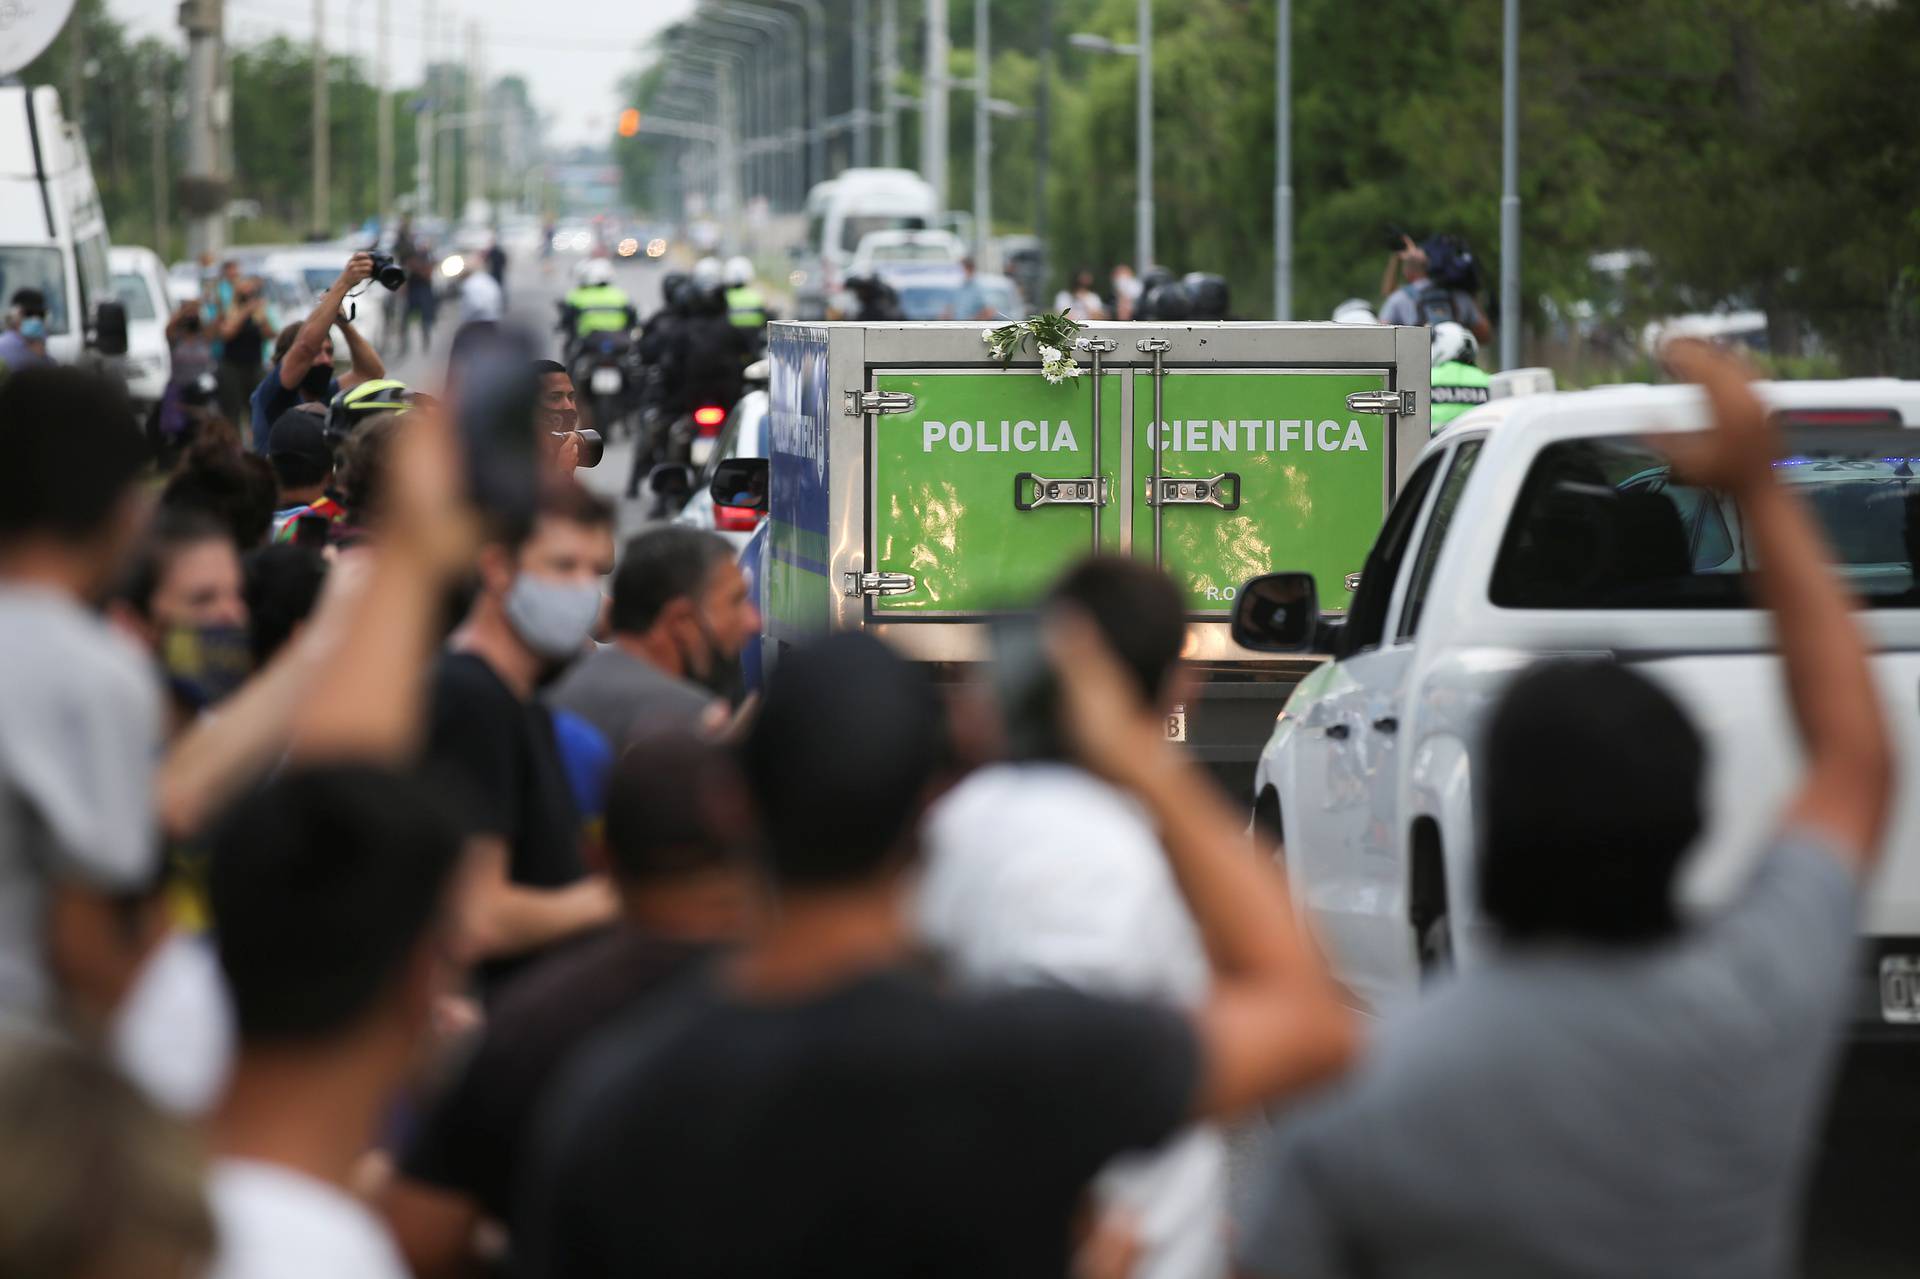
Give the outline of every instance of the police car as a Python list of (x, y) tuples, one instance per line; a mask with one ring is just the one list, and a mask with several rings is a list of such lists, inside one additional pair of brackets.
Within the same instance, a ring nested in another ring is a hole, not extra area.
[[(1313, 584), (1298, 574), (1267, 575), (1242, 587), (1235, 640), (1274, 650), (1331, 654), (1290, 695), (1261, 755), (1254, 780), (1255, 818), (1280, 835), (1289, 877), (1345, 983), (1374, 1009), (1388, 1009), (1448, 965), (1479, 963), (1489, 942), (1476, 908), (1474, 782), (1483, 718), (1511, 674), (1546, 655), (1613, 655), (1664, 684), (1688, 710), (1709, 742), (1709, 829), (1692, 856), (1683, 896), (1694, 909), (1724, 899), (1741, 881), (1798, 773), (1795, 739), (1767, 620), (1744, 596), (1747, 555), (1738, 509), (1719, 495), (1677, 483), (1647, 435), (1705, 426), (1704, 398), (1691, 386), (1639, 386), (1497, 399), (1462, 418), (1429, 445), (1386, 517), (1349, 605), (1339, 616), (1302, 608)], [(1793, 454), (1778, 465), (1826, 528), (1841, 572), (1866, 605), (1864, 618), (1901, 756), (1920, 758), (1920, 576), (1920, 382), (1860, 380), (1763, 384), (1760, 392), (1784, 417)], [(1878, 1035), (1920, 1034), (1920, 795), (1902, 796), (1868, 906), (1855, 1019)]]

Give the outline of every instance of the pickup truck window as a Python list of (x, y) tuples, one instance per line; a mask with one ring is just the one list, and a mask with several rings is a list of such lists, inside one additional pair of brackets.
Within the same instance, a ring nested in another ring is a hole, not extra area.
[[(1535, 460), (1514, 510), (1492, 578), (1490, 598), (1497, 607), (1521, 609), (1656, 610), (1753, 607), (1743, 574), (1753, 561), (1742, 539), (1738, 508), (1722, 494), (1673, 483), (1662, 456), (1635, 438), (1604, 437), (1551, 444)], [(1777, 464), (1777, 472), (1810, 506), (1832, 545), (1838, 569), (1869, 607), (1920, 608), (1913, 560), (1920, 541), (1920, 450), (1903, 442), (1845, 452), (1806, 449), (1800, 435), (1796, 453)], [(1895, 448), (1916, 457), (1893, 456)]]
[(1472, 439), (1463, 442), (1454, 450), (1446, 477), (1441, 486), (1415, 559), (1397, 633), (1403, 639), (1413, 636), (1417, 629), (1442, 546), (1470, 474), (1483, 447), (1483, 439)]
[(1348, 624), (1342, 630), (1339, 657), (1346, 657), (1378, 646), (1383, 637), (1393, 591), (1421, 509), (1433, 483), (1441, 460), (1437, 455), (1422, 462), (1396, 499), (1363, 568), (1362, 578), (1351, 607)]

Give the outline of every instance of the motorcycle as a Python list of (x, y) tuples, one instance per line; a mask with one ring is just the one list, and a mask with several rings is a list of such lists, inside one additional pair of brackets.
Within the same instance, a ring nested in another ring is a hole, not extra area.
[(642, 376), (630, 342), (626, 334), (608, 332), (593, 334), (577, 342), (570, 356), (570, 368), (583, 418), (610, 440), (635, 428), (632, 419), (636, 404), (634, 390)]

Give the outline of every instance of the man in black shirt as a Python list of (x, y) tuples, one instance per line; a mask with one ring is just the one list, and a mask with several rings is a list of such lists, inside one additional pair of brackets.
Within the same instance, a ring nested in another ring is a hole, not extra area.
[(482, 547), (478, 566), (479, 590), (470, 612), (451, 639), (435, 673), (427, 760), (455, 789), (458, 808), (465, 815), (477, 869), (465, 940), (480, 959), (483, 984), (490, 991), (514, 968), (514, 961), (561, 939), (611, 921), (617, 904), (604, 876), (588, 876), (582, 857), (580, 826), (550, 717), (535, 695), (546, 673), (584, 651), (601, 610), (601, 578), (612, 568), (612, 509), (568, 480), (544, 488), (535, 519), (520, 540), (498, 539)]
[(621, 923), (603, 936), (546, 959), (514, 981), (492, 1011), (478, 1046), (446, 1090), (429, 1105), (400, 1160), (400, 1176), (381, 1204), (415, 1275), (465, 1274), (475, 1257), (477, 1229), (483, 1220), (506, 1222), (535, 1103), (575, 1049), (606, 1024), (685, 973), (742, 932), (750, 905), (751, 884), (742, 858), (749, 841), (743, 789), (731, 757), (723, 748), (683, 731), (638, 742), (623, 755), (609, 788), (606, 842), (622, 904)]
[(1154, 1146), (1198, 1116), (1227, 1117), (1321, 1080), (1343, 1066), (1353, 1049), (1351, 1017), (1296, 924), (1279, 871), (1247, 845), (1240, 818), (1174, 748), (1097, 633), (1080, 615), (1059, 615), (1051, 632), (1069, 739), (1082, 760), (1134, 794), (1153, 814), (1214, 966), (1212, 991), (1198, 1012), (1098, 999), (1057, 988), (961, 997), (943, 992), (907, 967), (914, 832), (947, 754), (938, 696), (928, 675), (868, 636), (841, 635), (785, 655), (742, 754), (763, 826), (763, 862), (773, 902), (741, 953), (669, 999), (638, 1011), (595, 1043), (550, 1093), (531, 1166), (522, 1172), (513, 1246), (523, 1274), (535, 1277), (940, 1276), (1062, 1276), (1070, 1263), (1070, 1224), (1096, 1171), (1117, 1153)]

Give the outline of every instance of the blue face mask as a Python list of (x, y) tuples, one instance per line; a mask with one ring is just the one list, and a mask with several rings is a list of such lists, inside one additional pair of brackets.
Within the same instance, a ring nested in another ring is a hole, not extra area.
[(20, 327), (21, 336), (30, 341), (37, 341), (44, 340), (47, 334), (46, 323), (44, 319), (39, 317), (27, 317), (22, 320)]

